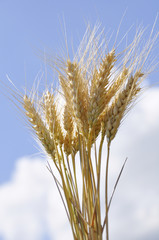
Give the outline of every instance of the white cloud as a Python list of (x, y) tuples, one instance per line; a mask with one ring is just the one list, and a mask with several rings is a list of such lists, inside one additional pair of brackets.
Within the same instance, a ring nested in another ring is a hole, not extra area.
[(112, 239), (133, 240), (142, 240), (149, 239), (154, 240), (159, 239), (159, 189), (158, 187), (159, 177), (158, 173), (159, 169), (159, 150), (158, 146), (159, 140), (159, 109), (158, 105), (159, 101), (159, 90), (158, 88), (152, 89), (147, 92), (142, 100), (136, 106), (129, 115), (125, 121), (112, 145), (110, 166), (111, 170), (111, 179), (114, 180), (115, 173), (116, 171), (116, 177), (123, 162), (127, 156), (128, 160), (122, 176), (120, 180), (116, 195), (112, 204), (110, 213), (113, 224), (110, 228), (111, 230)]
[[(159, 140), (159, 110), (158, 106), (159, 98), (159, 89), (153, 87), (129, 115), (119, 130), (116, 138), (112, 143), (110, 161), (110, 192), (124, 160), (128, 156), (128, 161), (120, 180), (110, 211), (110, 239), (128, 240), (155, 240), (159, 239), (159, 190), (158, 186), (159, 178), (158, 174), (159, 168), (159, 150), (158, 146)], [(67, 223), (67, 218), (57, 190), (52, 178), (45, 167), (45, 161), (38, 158), (25, 157), (18, 160), (11, 180), (5, 184), (0, 186), (0, 237), (2, 234), (4, 240), (42, 240), (49, 239), (53, 240), (68, 239), (72, 240), (71, 231)], [(103, 164), (104, 162), (105, 153), (103, 153)]]
[(66, 224), (67, 219), (64, 214), (64, 209), (52, 178), (45, 166), (44, 160), (38, 159), (32, 159), (28, 157), (23, 158), (18, 160), (16, 166), (13, 177), (12, 177), (11, 181), (0, 187), (0, 235), (2, 235), (4, 240), (37, 240), (46, 239), (43, 237), (47, 235), (51, 237), (48, 239), (63, 239), (66, 230), (68, 235), (68, 229), (66, 229)]

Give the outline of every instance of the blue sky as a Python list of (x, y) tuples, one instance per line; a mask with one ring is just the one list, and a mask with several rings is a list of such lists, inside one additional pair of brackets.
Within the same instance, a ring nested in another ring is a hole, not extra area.
[[(88, 21), (93, 25), (99, 20), (107, 33), (116, 32), (123, 14), (127, 9), (120, 31), (119, 40), (132, 25), (136, 26), (141, 23), (144, 27), (153, 25), (156, 16), (159, 11), (159, 0), (97, 0), (82, 0), (78, 1), (72, 0), (37, 0), (39, 1), (31, 0), (0, 0), (0, 80), (8, 84), (7, 75), (21, 91), (25, 85), (25, 78), (30, 89), (39, 70), (44, 69), (44, 64), (37, 55), (37, 51), (46, 49), (47, 54), (50, 50), (53, 56), (59, 55), (64, 45), (63, 24), (65, 20), (65, 23), (68, 37), (69, 47), (73, 44), (76, 48), (85, 31)], [(0, 131), (1, 135), (0, 142), (0, 186), (4, 186), (12, 179), (16, 166), (17, 160), (26, 156), (31, 156), (38, 153), (36, 145), (18, 112), (15, 106), (3, 94), (3, 88), (0, 89), (0, 104), (1, 118)], [(159, 74), (156, 70), (150, 77), (151, 82), (159, 81)], [(159, 19), (156, 24), (156, 31), (159, 31)], [(52, 82), (52, 76), (50, 73), (48, 81)], [(157, 56), (159, 53), (158, 47), (155, 51)], [(48, 239), (43, 236), (42, 240)], [(7, 238), (5, 240), (11, 239)]]

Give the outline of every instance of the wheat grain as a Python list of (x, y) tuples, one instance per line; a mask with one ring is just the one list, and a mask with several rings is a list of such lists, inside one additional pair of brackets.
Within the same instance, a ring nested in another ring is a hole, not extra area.
[(71, 138), (69, 134), (66, 134), (65, 138), (64, 139), (64, 152), (67, 154), (65, 155), (70, 155), (72, 152), (72, 142)]
[(79, 135), (77, 131), (75, 131), (74, 136), (72, 142), (72, 151), (75, 155), (79, 150)]
[(64, 114), (63, 118), (64, 128), (70, 136), (71, 138), (72, 136), (74, 127), (73, 124), (73, 117), (70, 111), (69, 110), (68, 106), (66, 104), (64, 107)]

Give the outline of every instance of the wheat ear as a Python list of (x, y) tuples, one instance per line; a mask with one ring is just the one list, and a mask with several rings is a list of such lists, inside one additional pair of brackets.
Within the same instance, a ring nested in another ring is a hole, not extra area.
[(66, 105), (65, 104), (64, 111), (63, 120), (64, 128), (66, 132), (66, 135), (64, 141), (64, 150), (67, 155), (68, 155), (72, 153), (72, 146), (73, 132), (74, 128), (73, 123), (73, 117), (70, 111), (69, 112), (69, 107)]
[(114, 138), (116, 134), (121, 121), (124, 115), (128, 109), (128, 107), (135, 99), (141, 88), (138, 86), (137, 82), (139, 78), (143, 77), (143, 74), (139, 72), (136, 72), (135, 75), (130, 77), (127, 83), (125, 88), (120, 92), (111, 105), (108, 109), (106, 114), (105, 117), (105, 129), (108, 142), (112, 141)]
[(48, 129), (52, 139), (53, 137), (55, 141), (61, 145), (63, 144), (64, 140), (63, 132), (61, 126), (60, 120), (57, 113), (56, 107), (56, 103), (54, 98), (54, 94), (50, 92), (47, 90), (43, 95), (43, 100), (44, 102), (43, 109), (45, 116), (45, 120), (48, 126)]
[(105, 100), (106, 100), (107, 90), (109, 82), (110, 74), (111, 76), (111, 71), (114, 65), (115, 60), (116, 61), (115, 55), (115, 51), (114, 49), (109, 53), (108, 53), (102, 61), (99, 67), (99, 71), (97, 71), (96, 67), (95, 69), (92, 80), (90, 90), (90, 98), (88, 112), (88, 121), (91, 128), (94, 124), (98, 119), (98, 118), (103, 111), (106, 105), (107, 104)]
[(31, 123), (31, 127), (33, 128), (35, 132), (37, 137), (40, 141), (44, 147), (45, 151), (55, 160), (55, 148), (54, 141), (55, 140), (51, 139), (50, 134), (43, 122), (41, 118), (35, 108), (31, 100), (32, 99), (29, 99), (27, 95), (24, 95), (23, 100), (23, 106), (26, 111), (25, 113), (28, 118), (29, 122)]
[[(74, 118), (76, 122), (77, 127), (82, 134), (83, 135), (86, 137), (88, 136), (88, 130), (87, 111), (88, 99), (86, 83), (83, 78), (82, 74), (78, 65), (76, 64), (78, 63), (71, 63), (68, 59), (67, 64), (66, 72), (67, 74), (67, 80), (69, 85), (70, 93), (70, 94), (72, 98), (72, 104), (74, 116)], [(66, 101), (71, 101), (71, 99), (66, 99)], [(65, 94), (65, 89), (63, 89), (63, 90)]]

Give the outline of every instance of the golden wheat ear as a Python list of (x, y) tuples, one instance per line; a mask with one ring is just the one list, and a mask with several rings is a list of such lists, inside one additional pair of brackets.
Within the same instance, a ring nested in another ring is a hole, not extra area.
[(43, 94), (42, 101), (43, 106), (44, 118), (46, 123), (52, 139), (59, 144), (62, 145), (64, 141), (64, 134), (61, 125), (61, 121), (59, 116), (58, 115), (57, 110), (57, 106), (56, 97), (54, 93), (48, 91), (48, 90)]
[(111, 71), (114, 66), (114, 64), (116, 60), (115, 54), (115, 50), (114, 49), (104, 57), (101, 61), (98, 72), (95, 68), (91, 83), (90, 90), (90, 95), (88, 113), (88, 120), (90, 128), (92, 128), (95, 123), (98, 119), (100, 115), (103, 111), (104, 110), (107, 103), (106, 99), (108, 86), (109, 84), (109, 79), (111, 75)]
[(113, 140), (116, 134), (124, 115), (126, 114), (129, 107), (132, 102), (135, 101), (136, 98), (141, 89), (142, 88), (138, 87), (137, 81), (142, 77), (143, 77), (143, 74), (138, 72), (134, 75), (136, 76), (132, 76), (129, 78), (127, 83), (123, 90), (121, 91), (112, 103), (107, 112), (105, 116), (105, 128), (106, 134), (108, 141), (109, 142)]
[(88, 95), (88, 89), (86, 81), (82, 73), (82, 70), (76, 62), (73, 62), (73, 63), (69, 60), (67, 60), (65, 67), (65, 74), (61, 75), (60, 73), (59, 77), (61, 86), (65, 99), (67, 107), (73, 118), (76, 126), (80, 132), (80, 133), (86, 137), (87, 137), (88, 133), (88, 124), (87, 115)]
[(27, 95), (24, 95), (23, 102), (24, 100), (23, 106), (26, 112), (25, 113), (28, 119), (31, 124), (31, 126), (35, 132), (35, 133), (37, 137), (40, 141), (44, 147), (44, 148), (48, 154), (52, 156), (53, 159), (55, 159), (55, 149), (54, 140), (51, 139), (50, 134), (50, 133), (47, 129), (38, 113), (35, 108), (33, 104), (31, 99), (29, 99)]

